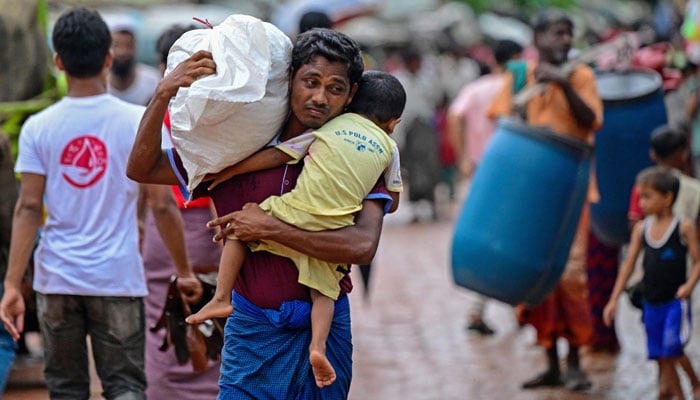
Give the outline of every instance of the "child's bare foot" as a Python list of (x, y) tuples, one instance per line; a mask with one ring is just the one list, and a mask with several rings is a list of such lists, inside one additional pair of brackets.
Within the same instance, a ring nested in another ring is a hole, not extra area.
[(317, 350), (310, 350), (310, 361), (317, 386), (321, 388), (332, 384), (336, 378), (336, 374), (333, 367), (325, 355), (321, 352)]
[(227, 317), (233, 312), (233, 307), (229, 301), (225, 300), (217, 300), (216, 298), (212, 298), (209, 302), (196, 313), (189, 316), (185, 319), (186, 323), (191, 324), (196, 324), (201, 323), (209, 319), (220, 317)]

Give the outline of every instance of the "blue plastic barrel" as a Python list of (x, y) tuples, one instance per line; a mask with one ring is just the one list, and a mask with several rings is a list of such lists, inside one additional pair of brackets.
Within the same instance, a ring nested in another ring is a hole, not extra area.
[(652, 164), (649, 155), (651, 133), (659, 126), (668, 122), (662, 89), (662, 77), (654, 70), (632, 70), (623, 72), (601, 72), (596, 77), (598, 90), (604, 104), (604, 117), (603, 126), (596, 136), (595, 166), (596, 176), (601, 197), (600, 202), (591, 205), (591, 230), (601, 241), (610, 245), (622, 245), (628, 242), (630, 234), (628, 224), (627, 212), (629, 207), (630, 195), (637, 173)]
[(483, 156), (456, 224), (452, 246), (452, 268), (454, 281), (458, 285), (510, 304), (536, 305), (542, 302), (558, 282), (566, 263), (587, 191), (592, 147), (584, 142), (543, 128), (536, 128), (514, 119), (501, 119), (498, 124), (496, 131)]

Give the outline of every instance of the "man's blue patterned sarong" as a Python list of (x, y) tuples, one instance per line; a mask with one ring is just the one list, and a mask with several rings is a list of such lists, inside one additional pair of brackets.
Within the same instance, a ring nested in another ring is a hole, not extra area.
[(347, 296), (340, 297), (336, 303), (334, 318), (327, 343), (327, 356), (336, 371), (337, 379), (333, 384), (320, 390), (316, 385), (309, 361), (308, 347), (311, 339), (310, 317), (311, 303), (302, 301), (285, 302), (279, 310), (259, 308), (234, 292), (233, 297), (234, 312), (228, 318), (225, 328), (225, 340), (222, 355), (221, 375), (219, 381), (220, 390), (218, 400), (238, 400), (242, 399), (271, 400), (334, 400), (347, 398), (352, 375), (352, 339), (350, 321), (350, 309)]

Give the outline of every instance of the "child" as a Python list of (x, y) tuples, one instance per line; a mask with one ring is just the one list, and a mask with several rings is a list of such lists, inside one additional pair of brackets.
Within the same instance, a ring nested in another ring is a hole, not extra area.
[[(684, 354), (683, 347), (688, 338), (685, 324), (690, 316), (688, 299), (700, 277), (700, 251), (696, 227), (692, 221), (680, 219), (673, 214), (672, 208), (679, 191), (680, 181), (667, 167), (650, 167), (639, 173), (636, 183), (640, 194), (640, 204), (646, 218), (634, 225), (627, 258), (621, 268), (610, 299), (603, 312), (604, 321), (608, 327), (612, 325), (618, 299), (633, 271), (635, 262), (643, 246), (644, 251), (643, 262), (644, 275), (643, 280), (643, 321), (647, 335), (648, 358), (656, 360), (659, 366), (659, 388), (663, 387), (675, 398), (684, 398), (675, 365)], [(690, 278), (686, 279), (686, 258), (688, 251), (694, 262)]]
[[(679, 189), (672, 210), (675, 215), (693, 221), (697, 227), (700, 207), (700, 181), (682, 173), (688, 166), (690, 152), (687, 134), (681, 129), (672, 127), (668, 125), (663, 125), (654, 130), (651, 136), (650, 158), (658, 166), (670, 168), (672, 173), (679, 179)], [(637, 222), (644, 218), (644, 214), (639, 204), (639, 188), (635, 185), (632, 190), (628, 215), (631, 231)], [(700, 396), (700, 382), (690, 361), (687, 356), (683, 355), (679, 359), (679, 364), (688, 377), (694, 392)], [(667, 390), (663, 386), (659, 388), (661, 395), (666, 394)]]
[[(309, 132), (274, 147), (265, 149), (219, 174), (210, 188), (220, 182), (242, 173), (269, 168), (304, 157), (304, 166), (296, 188), (287, 194), (269, 197), (260, 205), (263, 210), (288, 223), (309, 230), (336, 229), (353, 224), (354, 214), (361, 209), (361, 201), (368, 194), (382, 174), (393, 201), (390, 211), (397, 207), (398, 194), (402, 189), (398, 150), (396, 144), (389, 136), (399, 122), (406, 100), (405, 92), (399, 81), (387, 72), (369, 71), (364, 73), (358, 83), (358, 89), (346, 113), (335, 118), (314, 132)], [(310, 287), (312, 302), (310, 360), (318, 387), (331, 385), (335, 379), (335, 372), (325, 355), (326, 341), (334, 311), (334, 301), (339, 295), (339, 279), (347, 272), (342, 265), (320, 261), (272, 242), (250, 244), (253, 250), (264, 250), (292, 258), (299, 269), (299, 282)], [(197, 313), (187, 318), (187, 322), (193, 324), (214, 317), (226, 317), (232, 312), (231, 293), (245, 255), (246, 246), (236, 240), (227, 240), (221, 258), (216, 292), (213, 299)], [(326, 197), (319, 197), (317, 193), (325, 193)]]

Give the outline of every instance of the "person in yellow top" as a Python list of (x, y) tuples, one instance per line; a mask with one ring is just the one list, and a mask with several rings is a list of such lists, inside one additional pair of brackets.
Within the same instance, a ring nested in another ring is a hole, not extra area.
[[(298, 162), (303, 158), (304, 166), (296, 186), (291, 192), (268, 198), (259, 205), (266, 212), (285, 222), (307, 230), (315, 231), (339, 228), (354, 224), (354, 215), (362, 209), (361, 202), (382, 179), (393, 200), (387, 206), (387, 211), (392, 212), (398, 205), (398, 193), (402, 191), (398, 146), (389, 136), (399, 122), (406, 102), (406, 94), (400, 82), (390, 74), (378, 71), (366, 71), (359, 80), (357, 91), (345, 113), (329, 121), (320, 128), (261, 151), (214, 176), (210, 189), (233, 176), (273, 167), (288, 162)], [(345, 272), (344, 266), (315, 259), (274, 242), (260, 242), (249, 245), (253, 251), (263, 250), (291, 258), (299, 269), (299, 282), (310, 288), (312, 302), (310, 360), (318, 387), (331, 385), (335, 379), (335, 371), (325, 355), (326, 342), (334, 312), (334, 303), (339, 294), (339, 281)], [(226, 317), (232, 312), (231, 293), (246, 253), (246, 245), (236, 240), (227, 240), (221, 257), (216, 292), (212, 300), (199, 311), (186, 319), (187, 323), (195, 324), (214, 317)]]
[[(535, 15), (531, 23), (535, 36), (535, 44), (539, 54), (539, 61), (535, 64), (527, 64), (525, 87), (541, 83), (545, 85), (544, 90), (534, 96), (525, 104), (524, 111), (526, 122), (533, 126), (547, 127), (560, 134), (576, 138), (592, 144), (595, 132), (602, 126), (603, 105), (596, 88), (594, 72), (587, 65), (578, 65), (569, 73), (560, 67), (567, 61), (572, 42), (573, 23), (570, 17), (562, 11), (555, 9), (545, 9)], [(589, 222), (587, 205), (585, 205), (561, 280), (555, 289), (541, 305), (530, 309), (520, 308), (520, 322), (533, 324), (537, 332), (537, 342), (547, 351), (548, 369), (522, 384), (524, 389), (565, 384), (571, 390), (587, 390), (592, 385), (580, 367), (578, 351), (580, 347), (587, 344), (592, 334), (592, 321), (588, 303), (586, 265), (586, 256)], [(510, 75), (489, 109), (489, 115), (493, 118), (512, 114), (513, 109), (514, 75)], [(568, 341), (567, 370), (563, 375), (560, 371), (556, 342), (560, 336)], [(589, 191), (589, 201), (596, 201), (597, 193), (594, 184)]]

